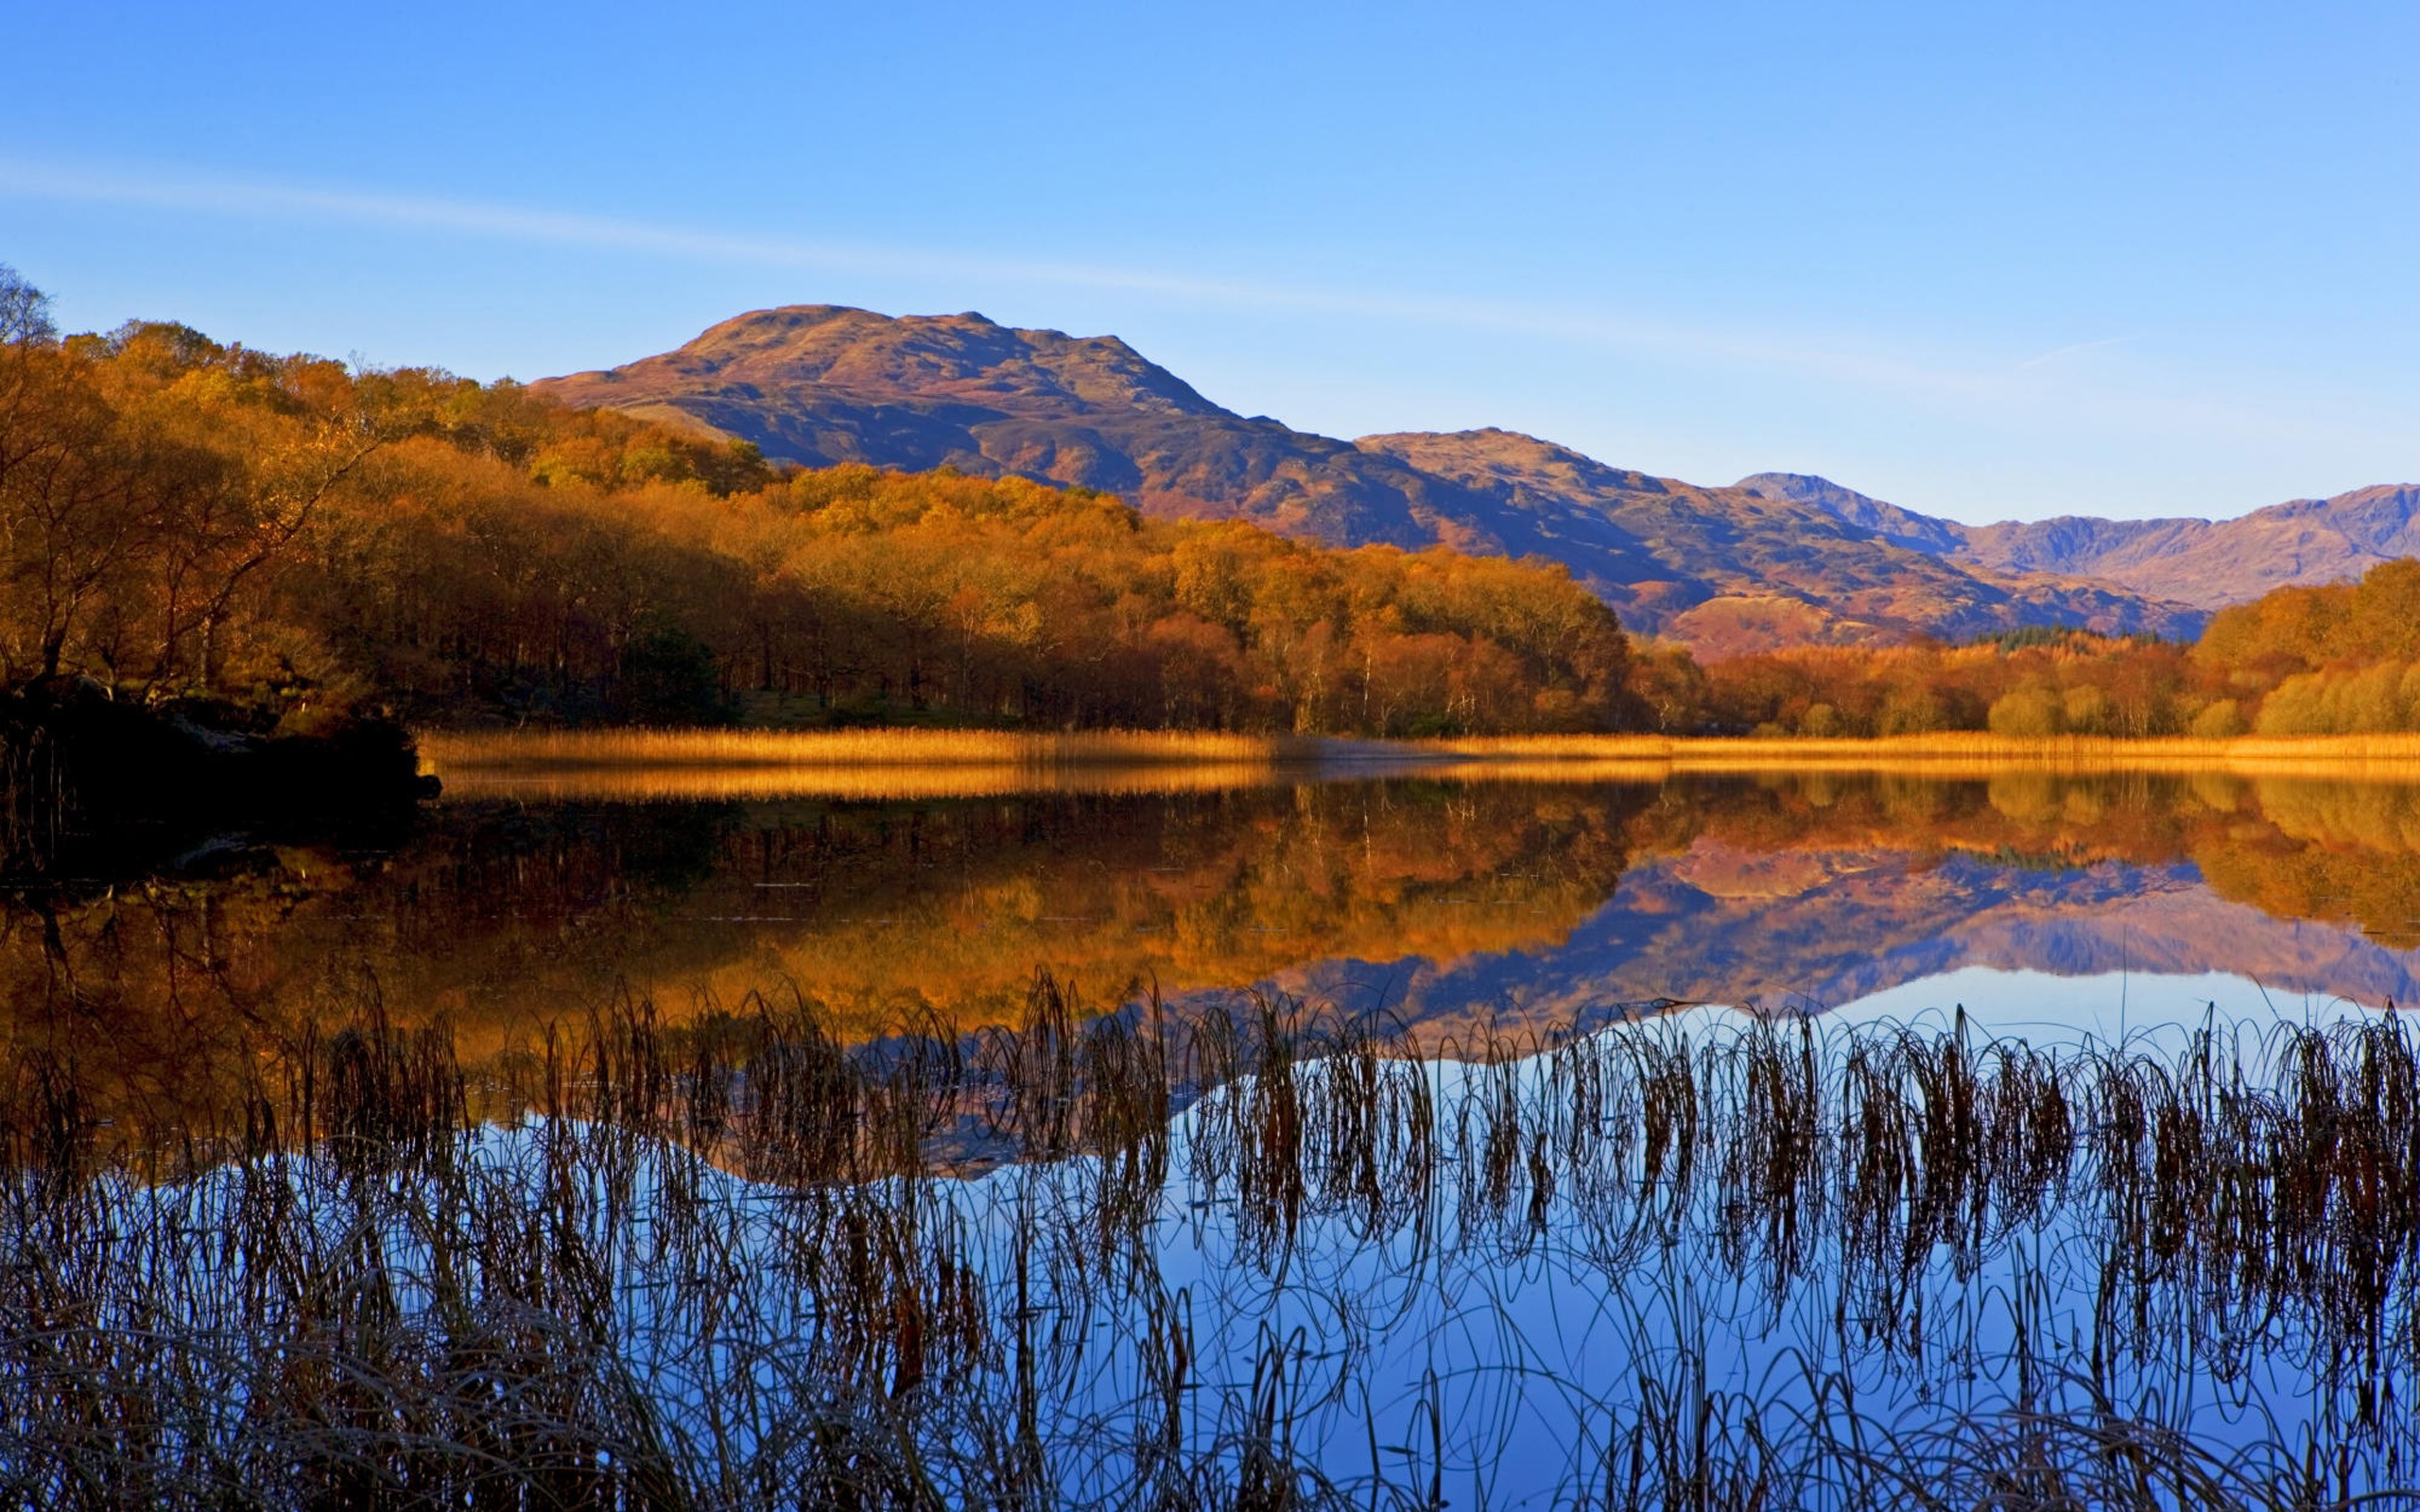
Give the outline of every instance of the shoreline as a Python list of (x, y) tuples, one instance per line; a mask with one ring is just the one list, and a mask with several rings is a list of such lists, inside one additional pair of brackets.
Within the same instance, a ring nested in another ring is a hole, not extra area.
[(1505, 768), (1550, 764), (1582, 769), (1628, 765), (1671, 771), (1722, 773), (1835, 771), (1959, 777), (2018, 771), (2271, 776), (2400, 776), (2420, 782), (2420, 734), (2325, 736), (2146, 737), (2066, 736), (2019, 738), (1963, 731), (1889, 737), (1494, 737), (1443, 743), (1462, 761)]
[(208, 707), (156, 707), (117, 699), (96, 682), (61, 679), (0, 695), (0, 886), (43, 885), (147, 874), (160, 867), (249, 844), (333, 837), (354, 841), (394, 831), (436, 786), (419, 771), (407, 730), (379, 719), (351, 719), (309, 734), (255, 731)]
[(2294, 737), (2053, 737), (2023, 740), (1972, 731), (1874, 738), (1601, 736), (1502, 736), (1418, 741), (1174, 731), (1035, 732), (915, 730), (820, 731), (628, 730), (418, 732), (421, 771), (470, 791), (562, 787), (639, 797), (670, 784), (743, 794), (753, 790), (847, 793), (912, 788), (935, 793), (1008, 791), (1024, 784), (1105, 790), (1226, 786), (1280, 777), (1427, 776), (1462, 781), (1652, 781), (1675, 773), (1832, 772), (1968, 778), (2020, 772), (2394, 778), (2420, 782), (2420, 734)]

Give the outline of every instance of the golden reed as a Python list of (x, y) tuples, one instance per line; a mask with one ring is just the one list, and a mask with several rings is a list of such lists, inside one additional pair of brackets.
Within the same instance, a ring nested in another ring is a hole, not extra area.
[(449, 796), (510, 798), (529, 801), (769, 801), (790, 799), (921, 800), (1053, 792), (1126, 795), (1216, 791), (1268, 783), (1288, 769), (1268, 762), (1157, 762), (1124, 764), (1022, 765), (1003, 764), (717, 765), (706, 763), (440, 767)]
[(1435, 742), (1431, 747), (1496, 771), (1541, 762), (1573, 774), (1589, 766), (1621, 766), (1683, 771), (1743, 771), (1824, 768), (1962, 777), (2021, 769), (2086, 773), (2217, 770), (2250, 776), (2420, 778), (2420, 734), (2227, 738), (2064, 736), (2023, 738), (1966, 730), (1875, 738), (1696, 738), (1642, 735), (1478, 737)]
[(1655, 780), (1672, 772), (1740, 772), (1831, 769), (1960, 779), (2023, 769), (2068, 773), (2217, 771), (2247, 776), (2420, 781), (2420, 734), (2303, 737), (2012, 738), (1976, 731), (1876, 738), (1682, 738), (1650, 735), (1507, 736), (1399, 742), (1201, 731), (1095, 731), (1063, 733), (910, 730), (786, 731), (716, 730), (582, 730), (427, 732), (419, 737), (423, 766), (455, 790), (549, 799), (934, 798), (1043, 790), (1143, 792), (1242, 786), (1308, 768), (1487, 780), (1581, 782)]
[(476, 768), (681, 765), (722, 767), (916, 765), (1042, 766), (1164, 763), (1254, 763), (1320, 758), (1320, 742), (1289, 737), (1206, 731), (1090, 731), (1061, 733), (963, 730), (856, 730), (797, 731), (711, 729), (593, 730), (424, 732), (419, 738), (424, 765), (438, 773)]

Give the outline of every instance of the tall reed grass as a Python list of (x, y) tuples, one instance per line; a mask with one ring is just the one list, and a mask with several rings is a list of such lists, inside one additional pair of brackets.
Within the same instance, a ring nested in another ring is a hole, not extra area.
[(722, 729), (605, 729), (497, 731), (430, 731), (419, 736), (423, 760), (438, 772), (485, 767), (687, 765), (727, 768), (749, 766), (950, 765), (1007, 767), (1168, 763), (1257, 763), (1317, 758), (1319, 743), (1284, 737), (1207, 731), (1082, 731), (1061, 733), (968, 730), (878, 729), (795, 731)]
[[(36, 1506), (1442, 1507), (1480, 1467), (1474, 1423), (1512, 1411), (1568, 1413), (1566, 1503), (1623, 1507), (2342, 1507), (2387, 1505), (2419, 1483), (2420, 1033), (2392, 1013), (2333, 1026), (2205, 1024), (2178, 1051), (1991, 1041), (1970, 1032), (1742, 1020), (1722, 1030), (1639, 1021), (1577, 1038), (1462, 1043), (1444, 1063), (1410, 1057), (1387, 1024), (1266, 996), (1188, 1016), (1156, 1005), (1098, 1016), (1043, 976), (1017, 1027), (965, 1040), (925, 1023), (852, 1046), (794, 998), (667, 1028), (644, 1001), (619, 1001), (473, 1074), (442, 1031), (397, 1029), (377, 1014), (268, 1055), (239, 1122), (154, 1144), (131, 1166), (89, 1116), (75, 1065), (43, 1058), (12, 1069), (0, 1115), (0, 1499)], [(1630, 1366), (1609, 1385), (1557, 1378), (1530, 1338), (1495, 1408), (1433, 1369), (1385, 1411), (1368, 1372), (1444, 1297), (1450, 1330), (1519, 1332), (1507, 1278), (1545, 1267), (1596, 1295)], [(1760, 1339), (1789, 1315), (1799, 1365), (1757, 1383), (1722, 1378), (1711, 1333)], [(1173, 1231), (1215, 1223), (1219, 1261), (1180, 1280), (1161, 1259)], [(2281, 1369), (2305, 1415), (2264, 1421), (2262, 1383)], [(1266, 1323), (1275, 1295), (1316, 1297), (1319, 1327)], [(2214, 1434), (2205, 1398), (2241, 1403)]]
[(1090, 762), (1068, 764), (890, 763), (716, 765), (702, 763), (613, 765), (438, 765), (447, 797), (455, 799), (505, 798), (531, 801), (690, 802), (818, 799), (904, 801), (1045, 793), (1134, 795), (1220, 791), (1287, 780), (1292, 769), (1274, 763), (1170, 760), (1133, 765)]
[(1778, 770), (1837, 766), (1860, 770), (1927, 772), (1946, 776), (1983, 775), (2015, 766), (2079, 772), (2220, 770), (2256, 776), (2420, 776), (2420, 734), (2205, 739), (2187, 737), (2115, 738), (2091, 736), (2012, 737), (1981, 732), (1945, 731), (1878, 738), (1754, 738), (1608, 735), (1475, 737), (1428, 743), (1440, 751), (1506, 766), (1528, 762), (1642, 764), (1675, 770)]
[(1990, 777), (2016, 769), (2070, 774), (2214, 771), (2245, 776), (2420, 781), (2420, 735), (2118, 739), (2073, 736), (2024, 739), (1964, 731), (1874, 739), (1728, 739), (1625, 735), (1521, 736), (1404, 742), (1177, 731), (1027, 732), (969, 730), (881, 730), (796, 732), (715, 730), (427, 732), (419, 737), (423, 766), (458, 794), (644, 799), (812, 797), (853, 798), (984, 796), (1039, 790), (1129, 792), (1206, 790), (1327, 772), (1348, 775), (1376, 770), (1465, 781), (1648, 781), (1676, 772), (1751, 772), (1831, 769), (1951, 778)]

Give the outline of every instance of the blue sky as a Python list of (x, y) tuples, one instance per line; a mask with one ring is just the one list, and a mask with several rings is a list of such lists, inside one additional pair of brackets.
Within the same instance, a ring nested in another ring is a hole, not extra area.
[(1106, 6), (128, 6), (17, 7), (0, 110), (0, 249), (79, 329), (164, 316), (252, 345), (527, 378), (631, 360), (750, 307), (821, 301), (1121, 335), (1225, 405), (1330, 434), (1504, 424), (1621, 464), (1713, 484), (1768, 468), (1817, 472), (1901, 504), (1974, 520), (2070, 513), (2218, 515), (2420, 472), (2420, 5), (2236, 4)]

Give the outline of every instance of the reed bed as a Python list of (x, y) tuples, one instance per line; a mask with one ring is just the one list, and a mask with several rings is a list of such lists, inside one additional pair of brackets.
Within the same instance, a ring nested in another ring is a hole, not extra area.
[(429, 731), (418, 737), (424, 764), (438, 775), (478, 769), (691, 765), (725, 769), (745, 767), (958, 766), (1006, 768), (1178, 764), (1256, 765), (1318, 757), (1318, 743), (1287, 737), (1206, 731), (1126, 731), (1030, 732), (973, 730), (872, 729), (799, 731), (725, 729), (607, 729), (493, 731)]
[(2078, 772), (2217, 770), (2248, 775), (2420, 779), (2420, 734), (2227, 738), (2060, 736), (2024, 739), (1979, 732), (1947, 731), (1879, 738), (1748, 738), (1605, 735), (1478, 737), (1423, 743), (1441, 752), (1509, 768), (1529, 762), (1624, 764), (1667, 770), (1741, 771), (1833, 767), (1950, 776), (1988, 775), (2015, 767)]
[(716, 765), (695, 763), (663, 765), (441, 766), (444, 796), (450, 799), (502, 798), (531, 801), (687, 802), (803, 799), (904, 800), (996, 797), (1038, 793), (1103, 794), (1167, 794), (1219, 791), (1285, 780), (1288, 769), (1274, 764), (1226, 761), (1167, 762), (1136, 765), (1088, 763), (1068, 765), (873, 764), (859, 765)]
[[(852, 1044), (803, 999), (755, 999), (672, 1028), (627, 999), (474, 1070), (443, 1031), (392, 1026), (372, 1005), (343, 1032), (270, 1048), (239, 1118), (141, 1140), (95, 1124), (73, 1063), (28, 1060), (0, 1092), (0, 1503), (41, 1506), (1420, 1507), (1482, 1504), (1506, 1470), (1550, 1476), (1556, 1504), (1618, 1507), (2348, 1507), (2420, 1502), (2420, 1032), (2393, 1012), (2331, 1025), (2204, 1023), (2179, 1049), (1991, 1041), (1968, 1030), (1739, 1020), (1719, 1029), (1647, 1020), (1541, 1041), (1486, 1039), (1423, 1059), (1388, 1024), (1266, 996), (1182, 1016), (1154, 1002), (1099, 1016), (1042, 976), (1017, 1027), (965, 1039), (922, 1023)], [(1543, 1333), (1522, 1324), (1539, 1278), (1590, 1302)], [(1494, 1341), (1504, 1366), (1459, 1368), (1438, 1338)], [(1550, 1420), (1516, 1455), (1506, 1425), (1526, 1412)]]
[(2249, 757), (2225, 762), (2163, 759), (2156, 752), (2127, 760), (1936, 756), (1904, 759), (1875, 755), (1812, 762), (1791, 756), (1685, 751), (1671, 759), (1460, 756), (1409, 749), (1379, 756), (1363, 753), (1320, 762), (1029, 765), (449, 765), (439, 767), (447, 799), (511, 799), (526, 801), (675, 802), (808, 799), (897, 801), (1043, 794), (1198, 794), (1310, 781), (1355, 781), (1379, 777), (1449, 782), (1555, 785), (1656, 784), (1682, 774), (1744, 775), (1824, 772), (1944, 781), (1985, 781), (2030, 772), (2061, 777), (2216, 774), (2229, 777), (2420, 784), (2420, 765), (2349, 759), (2323, 762)]
[(1111, 731), (1051, 733), (974, 730), (877, 730), (796, 732), (717, 729), (430, 732), (419, 736), (423, 767), (457, 795), (621, 800), (982, 797), (1030, 791), (1139, 792), (1203, 791), (1318, 776), (1403, 775), (1463, 782), (1650, 782), (1679, 772), (1729, 773), (1826, 770), (1972, 780), (2029, 769), (2067, 775), (2217, 772), (2248, 777), (2420, 782), (2420, 735), (2206, 739), (2012, 738), (1965, 731), (1874, 739), (1727, 739), (1627, 735), (1521, 736), (1404, 742), (1201, 732)]

